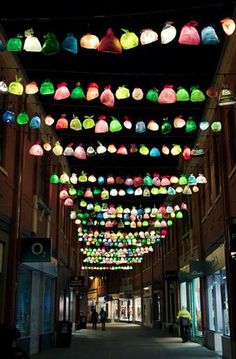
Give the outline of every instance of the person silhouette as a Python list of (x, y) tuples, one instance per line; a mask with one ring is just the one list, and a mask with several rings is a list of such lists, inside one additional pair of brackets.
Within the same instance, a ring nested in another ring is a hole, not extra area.
[(102, 308), (101, 307), (100, 315), (100, 319), (102, 326), (102, 330), (105, 330), (105, 324), (107, 320), (107, 315), (106, 311)]
[(92, 325), (93, 329), (97, 329), (98, 315), (98, 314), (95, 308), (92, 310), (92, 313), (91, 317)]
[(188, 311), (186, 307), (182, 306), (180, 311), (178, 312), (177, 317), (177, 321), (179, 322), (180, 328), (180, 334), (183, 342), (187, 342), (189, 340), (190, 332), (191, 321), (192, 319), (190, 312)]

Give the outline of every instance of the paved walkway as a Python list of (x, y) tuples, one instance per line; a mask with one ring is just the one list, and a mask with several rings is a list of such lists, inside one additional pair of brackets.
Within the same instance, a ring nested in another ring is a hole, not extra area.
[(101, 330), (101, 326), (99, 323), (97, 330), (92, 329), (90, 323), (86, 329), (81, 329), (72, 335), (71, 347), (60, 348), (60, 347), (49, 349), (30, 357), (33, 359), (121, 359), (195, 359), (222, 358), (214, 352), (198, 344), (192, 342), (182, 343), (181, 339), (176, 337), (168, 337), (155, 329), (149, 328), (144, 328), (134, 324), (120, 323), (107, 323), (105, 332)]

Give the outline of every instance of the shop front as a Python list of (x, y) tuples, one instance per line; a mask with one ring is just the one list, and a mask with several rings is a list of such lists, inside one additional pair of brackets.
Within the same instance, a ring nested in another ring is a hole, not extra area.
[(120, 321), (128, 322), (132, 322), (133, 320), (133, 299), (129, 298), (120, 298), (119, 301), (119, 317)]
[(153, 317), (152, 298), (152, 289), (151, 284), (150, 286), (144, 287), (143, 290), (143, 321), (142, 321), (144, 326), (151, 327), (153, 326)]
[(141, 296), (136, 296), (135, 294), (134, 299), (134, 319), (133, 317), (134, 322), (138, 323), (138, 324), (142, 323), (142, 301)]

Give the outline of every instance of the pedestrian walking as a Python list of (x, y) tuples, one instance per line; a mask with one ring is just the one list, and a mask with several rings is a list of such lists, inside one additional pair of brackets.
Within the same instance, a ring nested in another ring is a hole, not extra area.
[(102, 308), (101, 307), (100, 316), (100, 321), (102, 326), (102, 330), (105, 330), (105, 324), (107, 320), (107, 315), (106, 311)]
[(91, 317), (92, 325), (93, 329), (97, 329), (98, 315), (98, 314), (95, 308), (92, 310), (92, 313)]
[(177, 320), (180, 326), (180, 334), (183, 342), (187, 342), (190, 338), (190, 330), (192, 318), (190, 313), (187, 309), (186, 307), (182, 306), (181, 310), (178, 312), (177, 316)]

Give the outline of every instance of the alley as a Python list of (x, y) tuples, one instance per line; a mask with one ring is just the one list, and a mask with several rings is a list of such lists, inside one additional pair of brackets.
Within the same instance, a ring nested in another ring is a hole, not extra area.
[(180, 338), (174, 337), (169, 337), (160, 332), (155, 329), (149, 328), (144, 328), (134, 324), (120, 323), (107, 324), (106, 331), (102, 331), (99, 323), (97, 330), (93, 330), (90, 325), (85, 329), (80, 330), (73, 334), (71, 347), (67, 348), (55, 348), (47, 350), (32, 356), (31, 359), (88, 359), (92, 358), (101, 359), (134, 359), (173, 358), (190, 359), (199, 358), (203, 359), (210, 358), (222, 358), (214, 352), (198, 344), (192, 342), (182, 343)]

